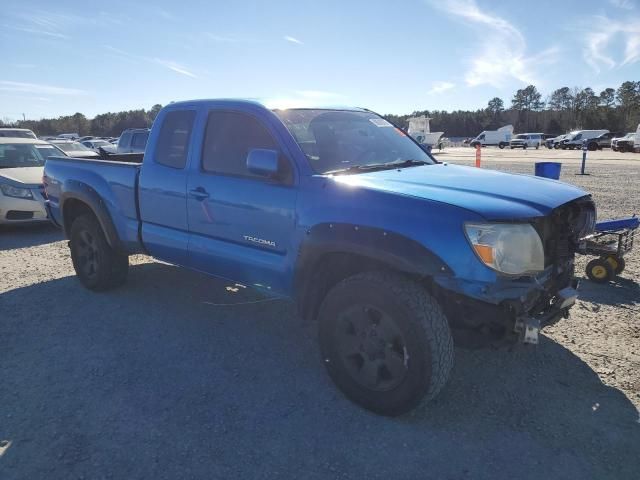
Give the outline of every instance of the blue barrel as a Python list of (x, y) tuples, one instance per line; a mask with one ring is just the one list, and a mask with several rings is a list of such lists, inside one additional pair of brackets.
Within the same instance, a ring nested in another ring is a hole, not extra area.
[(561, 168), (561, 163), (555, 162), (536, 162), (535, 165), (535, 176), (538, 176), (552, 179), (559, 180), (560, 176)]

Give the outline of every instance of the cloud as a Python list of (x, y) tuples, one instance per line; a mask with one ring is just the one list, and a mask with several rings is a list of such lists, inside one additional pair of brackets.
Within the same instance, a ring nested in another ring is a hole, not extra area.
[(0, 91), (16, 92), (33, 94), (48, 95), (67, 95), (72, 96), (87, 95), (86, 91), (78, 89), (38, 84), (19, 82), (0, 80)]
[(467, 25), (478, 30), (479, 34), (479, 44), (475, 51), (474, 55), (469, 61), (469, 68), (465, 75), (466, 85), (473, 86), (486, 84), (501, 88), (508, 81), (514, 79), (522, 83), (536, 83), (536, 73), (540, 59), (545, 63), (552, 63), (556, 58), (557, 48), (547, 49), (544, 56), (527, 56), (526, 52), (527, 48), (525, 37), (516, 27), (504, 18), (480, 9), (475, 0), (431, 0), (430, 4), (457, 18)]
[(450, 82), (442, 81), (438, 81), (433, 83), (431, 89), (426, 93), (431, 94), (435, 94), (442, 93), (455, 87), (455, 84)]
[(622, 9), (629, 10), (633, 10), (635, 7), (633, 0), (609, 0), (609, 3), (614, 6)]
[(103, 45), (103, 48), (110, 52), (115, 56), (131, 62), (146, 62), (162, 66), (170, 70), (179, 74), (193, 78), (199, 78), (189, 68), (174, 61), (156, 58), (150, 58), (148, 57), (135, 55), (110, 45)]
[[(585, 36), (585, 45), (583, 53), (584, 59), (596, 72), (600, 72), (602, 67), (611, 68), (633, 64), (640, 61), (640, 20), (634, 20), (616, 21), (604, 16), (596, 16), (588, 23), (591, 25), (590, 30)], [(622, 57), (613, 53), (619, 53), (619, 49), (611, 48), (612, 39), (620, 37), (624, 43), (624, 52)]]
[(303, 45), (303, 42), (298, 39), (294, 37), (290, 36), (286, 35), (288, 36), (284, 36), (283, 39), (289, 42), (296, 44)]
[(154, 59), (155, 63), (163, 66), (177, 73), (193, 78), (197, 78), (197, 76), (185, 67), (179, 64), (172, 61), (158, 59)]
[(25, 26), (20, 26), (4, 24), (0, 24), (0, 27), (22, 32), (31, 34), (44, 36), (52, 38), (65, 39), (70, 39), (71, 37), (65, 34), (53, 31), (49, 31), (42, 29), (36, 28), (32, 28)]

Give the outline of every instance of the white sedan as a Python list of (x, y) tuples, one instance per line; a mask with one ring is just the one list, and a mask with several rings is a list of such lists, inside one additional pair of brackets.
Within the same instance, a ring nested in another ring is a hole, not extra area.
[(0, 137), (0, 224), (48, 221), (42, 182), (43, 171), (46, 158), (52, 154), (47, 152), (50, 146), (47, 142), (34, 139)]

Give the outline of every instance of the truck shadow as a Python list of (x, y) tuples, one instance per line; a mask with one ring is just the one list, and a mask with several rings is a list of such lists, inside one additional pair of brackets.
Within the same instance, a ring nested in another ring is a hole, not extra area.
[(49, 223), (39, 223), (35, 224), (5, 225), (0, 225), (0, 251), (30, 247), (58, 241), (63, 240), (64, 236), (61, 230)]
[(9, 291), (0, 295), (0, 384), (0, 438), (12, 442), (0, 461), (4, 479), (84, 476), (123, 478), (157, 477), (238, 478), (497, 478), (633, 478), (639, 471), (640, 430), (637, 409), (622, 392), (604, 385), (590, 366), (559, 344), (544, 337), (539, 347), (500, 351), (458, 351), (451, 383), (427, 409), (394, 419), (374, 415), (351, 404), (333, 386), (321, 367), (314, 326), (299, 319), (290, 302), (265, 299), (246, 288), (159, 263), (132, 266), (127, 286), (101, 295), (84, 290), (73, 276)]

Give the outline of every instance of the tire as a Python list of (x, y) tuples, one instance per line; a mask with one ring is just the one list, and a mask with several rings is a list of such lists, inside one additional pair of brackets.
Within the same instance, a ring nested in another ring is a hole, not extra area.
[(523, 144), (523, 150), (526, 150), (527, 148), (527, 144)]
[(587, 264), (586, 269), (586, 273), (588, 278), (592, 281), (596, 283), (605, 283), (613, 279), (615, 275), (614, 269), (610, 263), (605, 259), (601, 258), (597, 258), (592, 260)]
[(606, 258), (607, 262), (611, 265), (615, 275), (619, 275), (625, 270), (626, 264), (624, 258), (615, 256), (616, 255), (611, 255)]
[(499, 146), (499, 149), (503, 149), (505, 148), (505, 144), (503, 143), (501, 143), (497, 146)]
[(451, 332), (446, 318), (437, 302), (423, 287), (401, 275), (390, 272), (366, 272), (343, 280), (330, 291), (322, 303), (319, 314), (319, 338), (323, 361), (331, 378), (344, 395), (357, 404), (378, 414), (392, 416), (403, 414), (434, 398), (447, 382), (453, 365), (454, 352)]
[(587, 150), (591, 151), (595, 151), (598, 150), (598, 145), (595, 143), (589, 143), (587, 146)]
[(72, 224), (70, 235), (70, 247), (73, 266), (80, 281), (86, 288), (96, 291), (102, 291), (111, 289), (121, 285), (126, 281), (129, 263), (127, 255), (117, 252), (109, 246), (101, 227), (94, 215), (90, 214), (85, 214), (76, 218)]

